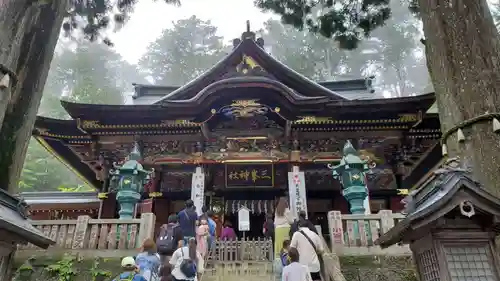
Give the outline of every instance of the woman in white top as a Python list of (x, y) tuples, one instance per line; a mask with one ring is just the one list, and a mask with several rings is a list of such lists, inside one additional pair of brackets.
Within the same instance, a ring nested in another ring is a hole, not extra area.
[[(190, 238), (188, 245), (177, 249), (173, 254), (169, 262), (172, 266), (172, 271), (171, 273), (173, 281), (198, 281), (198, 275), (202, 274), (204, 270), (204, 261), (201, 255), (196, 249), (196, 238)], [(189, 270), (192, 270), (193, 276), (187, 276)], [(188, 264), (188, 261), (193, 262)]]
[(320, 236), (308, 228), (307, 221), (299, 221), (299, 229), (293, 235), (290, 243), (290, 247), (297, 248), (299, 255), (299, 263), (303, 265), (308, 267), (310, 273), (313, 280), (321, 280), (320, 275), (321, 267), (320, 258), (318, 257), (318, 253), (322, 253), (324, 250), (322, 242)]
[(274, 221), (275, 227), (275, 232), (274, 249), (275, 257), (279, 257), (279, 254), (284, 241), (289, 239), (289, 235), (290, 227), (294, 220), (294, 218), (289, 208), (287, 200), (285, 197), (281, 197), (278, 202), (276, 208)]
[(295, 248), (290, 248), (288, 251), (288, 256), (291, 263), (283, 268), (282, 277), (282, 281), (313, 281), (309, 271), (308, 267), (299, 263), (299, 251)]

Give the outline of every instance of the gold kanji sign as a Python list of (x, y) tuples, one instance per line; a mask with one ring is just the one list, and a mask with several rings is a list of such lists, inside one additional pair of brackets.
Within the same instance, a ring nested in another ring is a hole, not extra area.
[(274, 169), (273, 164), (227, 164), (225, 168), (226, 186), (229, 187), (274, 187)]

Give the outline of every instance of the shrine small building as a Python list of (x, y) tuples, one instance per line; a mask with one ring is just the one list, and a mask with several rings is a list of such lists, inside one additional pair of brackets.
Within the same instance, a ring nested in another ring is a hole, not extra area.
[[(441, 158), (439, 121), (436, 114), (426, 113), (436, 100), (433, 93), (409, 97), (386, 99), (374, 92), (371, 78), (322, 82), (314, 82), (285, 66), (265, 51), (263, 40), (247, 29), (240, 38), (233, 41), (234, 48), (226, 57), (196, 79), (180, 87), (135, 84), (135, 93), (132, 105), (85, 104), (60, 101), (73, 120), (61, 120), (44, 117), (37, 117), (33, 136), (48, 150), (68, 165), (86, 181), (100, 192), (100, 217), (105, 218), (116, 217), (118, 208), (112, 183), (109, 175), (114, 163), (122, 163), (135, 146), (142, 155), (141, 164), (147, 169), (154, 169), (154, 175), (145, 188), (135, 213), (152, 211), (156, 214), (158, 226), (166, 222), (169, 214), (181, 210), (185, 201), (191, 197), (193, 175), (197, 168), (203, 178), (204, 193), (203, 204), (208, 205), (222, 218), (236, 222), (235, 214), (242, 204), (252, 211), (251, 223), (259, 226), (253, 235), (258, 237), (266, 213), (272, 213), (277, 199), (282, 196), (289, 196), (290, 172), (303, 173), (305, 184), (304, 202), (311, 220), (327, 229), (327, 212), (334, 209), (349, 213), (348, 203), (342, 195), (340, 183), (333, 178), (326, 164), (334, 164), (341, 159), (343, 146), (349, 139), (364, 160), (369, 162), (370, 172), (365, 176), (369, 193), (369, 210), (374, 213), (381, 209), (391, 209), (395, 212), (402, 210), (400, 190), (410, 188), (436, 165)], [(53, 209), (60, 204), (53, 203)]]

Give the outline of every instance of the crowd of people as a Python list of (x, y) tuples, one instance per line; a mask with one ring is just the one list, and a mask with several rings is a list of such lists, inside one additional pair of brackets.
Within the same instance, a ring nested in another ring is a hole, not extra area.
[[(168, 217), (168, 223), (161, 226), (156, 242), (152, 239), (144, 240), (140, 253), (133, 257), (124, 257), (121, 264), (123, 271), (114, 281), (197, 281), (204, 270), (204, 261), (210, 250), (214, 247), (216, 239), (216, 223), (214, 219), (214, 213), (206, 207), (202, 207), (202, 215), (198, 216), (192, 200), (187, 200), (184, 209), (179, 212)], [(274, 245), (275, 265), (283, 281), (304, 281), (321, 280), (320, 274), (322, 267), (321, 254), (323, 250), (323, 244), (313, 224), (307, 220), (305, 212), (301, 212), (295, 216), (291, 212), (288, 205), (287, 199), (283, 197), (279, 199), (274, 216), (268, 215), (263, 226), (263, 235), (272, 240)], [(238, 238), (230, 222), (226, 221), (220, 234), (219, 240), (230, 240)]]

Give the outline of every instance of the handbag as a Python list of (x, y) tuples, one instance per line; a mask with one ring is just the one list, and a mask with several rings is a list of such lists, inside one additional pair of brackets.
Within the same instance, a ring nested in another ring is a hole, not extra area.
[(321, 252), (319, 252), (314, 242), (301, 230), (298, 231), (309, 241), (309, 242), (312, 246), (318, 258), (318, 260), (320, 264), (320, 271), (321, 279), (324, 280), (329, 280), (324, 278), (326, 277), (324, 272), (325, 268), (324, 264), (324, 260)]

